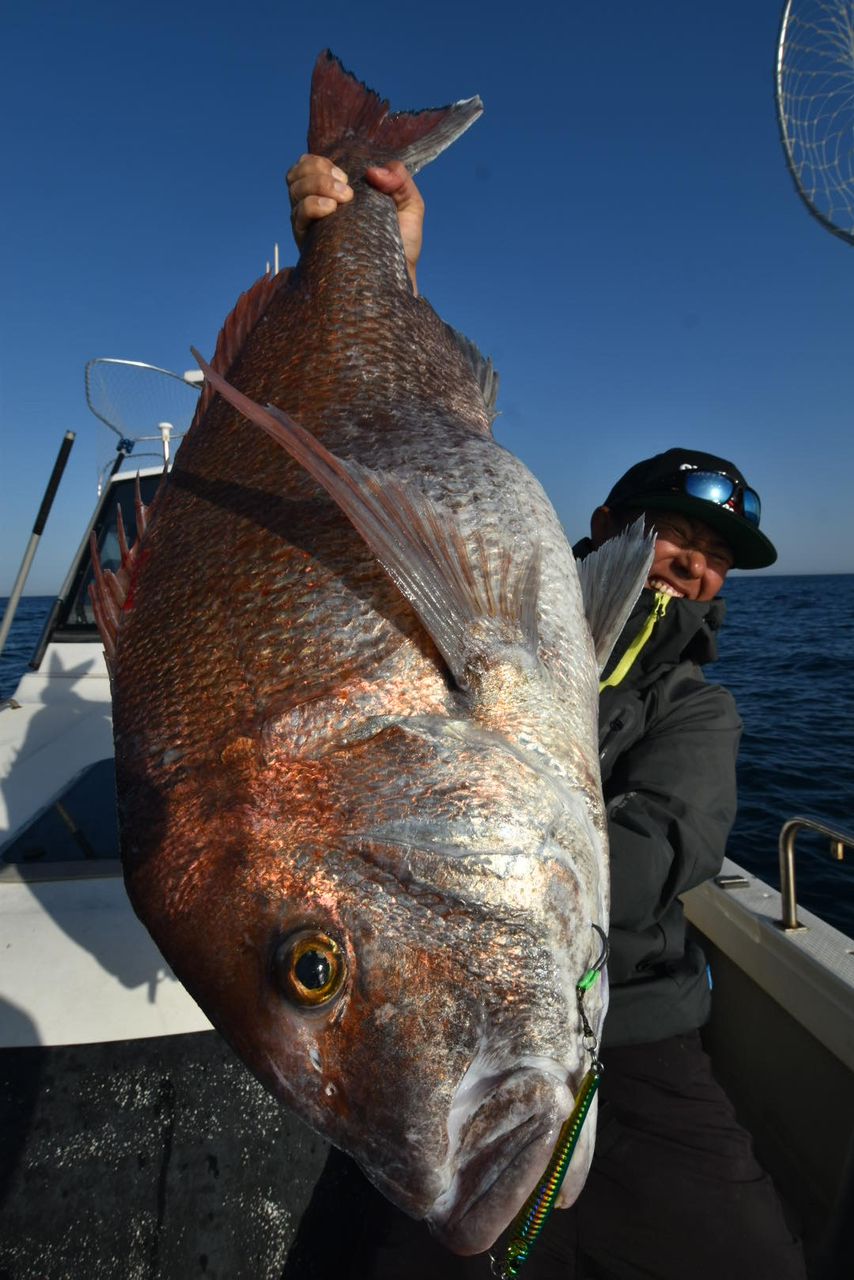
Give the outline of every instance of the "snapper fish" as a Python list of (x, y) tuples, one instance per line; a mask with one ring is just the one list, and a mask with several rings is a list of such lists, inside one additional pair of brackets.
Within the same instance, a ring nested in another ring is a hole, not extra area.
[[(195, 419), (150, 510), (138, 509), (138, 537), (115, 575), (97, 571), (93, 597), (111, 671), (122, 860), (130, 901), (178, 977), (259, 1080), (325, 1138), (351, 1155), (381, 1192), (461, 1255), (489, 1249), (540, 1179), (589, 1063), (575, 985), (598, 957), (608, 918), (607, 836), (597, 757), (598, 672), (645, 578), (650, 553), (640, 533), (587, 558), (584, 589), (558, 518), (538, 481), (492, 434), (497, 382), (491, 364), (411, 289), (393, 201), (364, 181), (365, 167), (400, 159), (414, 174), (467, 129), (483, 109), (477, 97), (435, 110), (397, 114), (325, 52), (313, 71), (308, 147), (347, 171), (355, 198), (309, 230), (297, 268), (264, 277), (240, 299), (221, 332)], [(566, 1204), (580, 1191), (592, 1154), (593, 1120), (585, 1128), (562, 1194)], [(607, 1006), (604, 980), (588, 992), (585, 1015), (597, 1035)]]

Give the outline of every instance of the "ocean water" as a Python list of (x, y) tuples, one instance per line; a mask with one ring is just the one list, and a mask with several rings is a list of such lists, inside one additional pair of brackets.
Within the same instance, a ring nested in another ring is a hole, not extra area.
[[(734, 694), (744, 725), (738, 768), (739, 810), (728, 851), (733, 859), (779, 888), (777, 842), (782, 821), (795, 816), (813, 816), (854, 833), (854, 575), (765, 576), (752, 574), (731, 578), (723, 589), (728, 611), (719, 639), (719, 660), (705, 669), (706, 677), (727, 687)], [(831, 859), (827, 840), (802, 831), (797, 838), (796, 878), (799, 903), (854, 937), (854, 850), (839, 864)]]
[[(24, 596), (19, 602), (15, 617), (0, 658), (0, 701), (11, 696), (32, 657), (51, 607), (54, 597)], [(0, 622), (5, 615), (8, 599), (0, 596)]]
[[(749, 575), (732, 577), (726, 585), (727, 618), (720, 635), (720, 659), (705, 670), (708, 678), (732, 690), (745, 725), (739, 760), (739, 814), (727, 849), (732, 858), (771, 884), (779, 885), (777, 844), (781, 823), (793, 816), (815, 816), (854, 832), (854, 575), (771, 576)], [(831, 861), (826, 841), (803, 833), (798, 837), (797, 882), (799, 903), (854, 937), (854, 852), (842, 864)], [(53, 599), (44, 597), (24, 597), (0, 661), (0, 700), (11, 695), (33, 652)], [(7, 603), (0, 598), (0, 617)]]

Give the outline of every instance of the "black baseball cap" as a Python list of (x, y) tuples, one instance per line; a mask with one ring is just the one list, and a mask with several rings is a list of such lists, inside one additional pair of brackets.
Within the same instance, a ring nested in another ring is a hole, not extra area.
[(694, 450), (674, 448), (637, 463), (615, 483), (603, 505), (613, 509), (674, 510), (703, 521), (723, 537), (734, 552), (734, 567), (748, 569), (768, 567), (776, 561), (778, 552), (759, 528), (760, 503), (757, 495), (734, 464), (714, 455)]

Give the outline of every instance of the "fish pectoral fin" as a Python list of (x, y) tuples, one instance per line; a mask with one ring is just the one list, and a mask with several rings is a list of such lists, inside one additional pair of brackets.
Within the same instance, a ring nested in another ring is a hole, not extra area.
[(646, 582), (655, 546), (655, 534), (645, 532), (642, 516), (626, 530), (607, 541), (576, 563), (581, 586), (586, 616), (593, 640), (600, 675), (637, 599)]
[(538, 543), (522, 559), (503, 546), (492, 552), (478, 533), (464, 538), (453, 515), (438, 508), (425, 494), (391, 474), (374, 471), (330, 453), (312, 434), (273, 406), (263, 408), (230, 385), (193, 350), (194, 355), (212, 386), (228, 401), (275, 440), (327, 491), (361, 536), (418, 615), (445, 660), (457, 685), (468, 688), (473, 667), (499, 649), (516, 646), (536, 656), (538, 644), (537, 617), (541, 555)]

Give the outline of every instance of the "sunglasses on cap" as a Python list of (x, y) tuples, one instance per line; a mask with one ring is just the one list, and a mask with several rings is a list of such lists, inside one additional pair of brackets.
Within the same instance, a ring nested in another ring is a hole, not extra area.
[(699, 470), (685, 470), (676, 473), (664, 483), (692, 497), (731, 509), (758, 528), (760, 522), (761, 506), (758, 494), (752, 489), (723, 473)]

